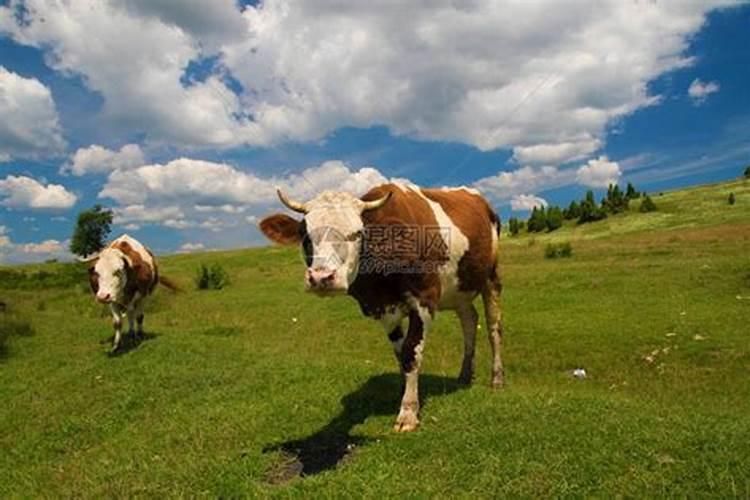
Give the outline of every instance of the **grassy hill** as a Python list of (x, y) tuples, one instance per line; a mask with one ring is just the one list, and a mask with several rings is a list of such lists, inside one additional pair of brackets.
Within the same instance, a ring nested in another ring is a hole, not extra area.
[[(441, 313), (427, 342), (422, 380), (422, 428), (403, 436), (390, 431), (400, 397), (400, 377), (388, 342), (379, 325), (362, 317), (351, 298), (321, 299), (302, 293), (302, 262), (296, 249), (270, 248), (164, 257), (163, 270), (187, 288), (179, 296), (159, 289), (145, 316), (149, 339), (119, 357), (107, 357), (110, 319), (68, 267), (57, 264), (23, 268), (29, 273), (41, 270), (56, 276), (41, 287), (0, 274), (0, 329), (15, 330), (0, 358), (0, 497), (209, 496), (561, 496), (750, 496), (750, 186), (738, 181), (653, 196), (661, 211), (651, 214), (628, 213), (600, 222), (541, 235), (503, 238), (506, 390), (490, 390), (488, 343), (478, 343), (476, 384), (467, 390), (454, 384), (460, 367), (462, 338), (458, 321), (450, 312)], [(233, 281), (221, 291), (195, 291), (191, 281), (200, 263), (219, 262)], [(546, 260), (542, 251), (548, 240), (573, 241), (573, 258)], [(574, 379), (569, 371), (582, 366), (589, 373), (585, 380)], [(725, 200), (732, 190), (738, 202), (730, 207)]]

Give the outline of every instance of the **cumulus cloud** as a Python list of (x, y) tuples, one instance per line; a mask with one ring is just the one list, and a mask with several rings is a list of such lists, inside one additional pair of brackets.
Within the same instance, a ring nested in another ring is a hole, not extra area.
[(586, 165), (580, 167), (576, 173), (576, 181), (580, 184), (591, 187), (606, 187), (611, 184), (616, 184), (621, 175), (621, 171), (617, 162), (611, 161), (605, 156), (601, 156), (597, 159), (592, 159), (588, 161)]
[(205, 244), (198, 242), (194, 243), (192, 242), (188, 242), (181, 245), (178, 250), (179, 253), (189, 253), (198, 251), (205, 250)]
[(515, 196), (511, 199), (511, 208), (515, 211), (527, 211), (531, 210), (535, 207), (546, 207), (548, 204), (546, 200), (538, 196), (522, 194)]
[[(707, 11), (733, 2), (639, 2), (603, 1), (584, 9), (572, 9), (566, 2), (499, 2), (442, 0), (382, 5), (370, 2), (268, 0), (239, 11), (230, 0), (207, 3), (194, 0), (176, 7), (167, 2), (82, 0), (75, 2), (28, 0), (25, 15), (15, 16), (16, 0), (0, 10), (0, 31), (7, 31), (17, 42), (46, 50), (52, 68), (82, 76), (87, 86), (104, 97), (103, 117), (145, 135), (150, 142), (224, 147), (240, 144), (267, 145), (289, 140), (315, 140), (340, 127), (386, 125), (392, 132), (424, 139), (459, 141), (483, 149), (512, 148), (519, 164), (563, 163), (595, 152), (603, 143), (608, 123), (659, 100), (648, 92), (647, 83), (662, 74), (692, 63), (685, 53), (689, 39), (704, 23)], [(216, 63), (206, 79), (185, 78), (188, 64), (216, 55)]]
[(719, 91), (720, 87), (719, 83), (714, 81), (704, 82), (697, 78), (693, 80), (688, 89), (688, 96), (692, 99), (694, 104), (698, 105), (703, 103), (707, 100), (708, 96)]
[(61, 173), (69, 172), (76, 176), (80, 176), (91, 173), (108, 173), (115, 170), (125, 170), (143, 165), (145, 162), (143, 153), (140, 147), (136, 144), (129, 144), (124, 146), (118, 151), (110, 150), (98, 145), (92, 145), (86, 148), (81, 148), (76, 151), (72, 157), (70, 163), (66, 165), (61, 169)]
[(56, 184), (43, 184), (29, 177), (8, 175), (5, 179), (0, 180), (0, 204), (9, 208), (34, 209), (66, 209), (72, 207), (77, 200), (76, 195), (68, 191), (64, 186)]
[(52, 239), (39, 242), (14, 243), (7, 234), (7, 228), (4, 226), (0, 226), (0, 262), (7, 263), (19, 263), (41, 261), (53, 258), (69, 260), (72, 256), (68, 249), (69, 240), (63, 241)]
[(65, 147), (65, 142), (62, 136), (58, 116), (50, 90), (35, 78), (24, 78), (0, 65), (0, 116), (4, 117), (0, 121), (0, 162), (8, 161), (15, 157), (28, 158), (33, 159), (61, 154)]
[(230, 165), (187, 158), (180, 158), (164, 164), (145, 165), (128, 171), (114, 170), (98, 196), (114, 200), (119, 205), (115, 210), (115, 223), (158, 223), (174, 229), (196, 228), (218, 231), (255, 219), (253, 214), (247, 215), (248, 210), (262, 210), (278, 205), (276, 190), (280, 186), (290, 197), (307, 200), (327, 189), (333, 189), (361, 195), (374, 186), (389, 181), (378, 170), (368, 167), (353, 169), (340, 161), (327, 161), (318, 166), (282, 177), (275, 176), (263, 177), (236, 168)]
[(546, 166), (537, 168), (526, 166), (513, 171), (500, 172), (496, 175), (478, 180), (472, 185), (486, 196), (496, 201), (502, 202), (511, 200), (516, 196), (535, 191), (542, 191), (572, 183), (573, 177), (571, 170), (563, 170), (550, 166)]

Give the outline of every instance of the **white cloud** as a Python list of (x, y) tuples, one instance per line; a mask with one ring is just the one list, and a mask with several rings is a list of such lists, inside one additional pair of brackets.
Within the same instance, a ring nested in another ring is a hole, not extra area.
[(587, 136), (571, 142), (565, 142), (549, 144), (539, 144), (525, 147), (521, 146), (513, 148), (513, 159), (520, 164), (527, 165), (542, 165), (559, 164), (565, 162), (584, 158), (594, 152), (601, 147), (601, 140)]
[(189, 242), (183, 244), (179, 247), (178, 252), (183, 253), (189, 253), (198, 251), (205, 250), (205, 244), (198, 242), (195, 243)]
[(69, 241), (62, 241), (51, 239), (39, 242), (17, 243), (12, 242), (10, 238), (4, 234), (4, 229), (0, 233), (0, 262), (7, 263), (18, 263), (42, 261), (52, 258), (70, 260), (72, 257), (68, 249)]
[[(35, 78), (24, 78), (0, 65), (0, 137), (0, 162), (9, 161), (14, 157), (33, 158), (52, 156), (62, 153), (65, 147), (65, 142), (62, 137), (58, 116), (50, 90)], [(2, 26), (0, 22), (0, 34), (2, 34)]]
[[(573, 8), (566, 2), (502, 2), (441, 0), (400, 3), (268, 0), (239, 12), (230, 0), (207, 3), (194, 0), (176, 7), (168, 2), (82, 0), (74, 2), (28, 0), (28, 12), (20, 22), (12, 15), (16, 1), (0, 11), (0, 31), (6, 30), (17, 42), (45, 49), (52, 68), (82, 76), (87, 86), (104, 97), (103, 118), (135, 132), (144, 133), (150, 142), (197, 146), (267, 145), (290, 140), (316, 140), (341, 127), (385, 125), (393, 132), (431, 140), (460, 141), (482, 149), (513, 148), (519, 164), (563, 163), (593, 153), (603, 144), (607, 126), (615, 120), (660, 99), (648, 93), (647, 82), (669, 71), (692, 63), (685, 53), (689, 39), (702, 25), (709, 10), (733, 2), (627, 2), (608, 0), (586, 8)], [(219, 56), (217, 65), (206, 80), (181, 84), (188, 63), (213, 55)], [(230, 74), (244, 89), (237, 95), (226, 82)]]
[(124, 146), (118, 151), (113, 151), (98, 145), (92, 145), (86, 148), (79, 148), (72, 157), (70, 163), (62, 168), (61, 172), (69, 172), (77, 176), (81, 176), (90, 173), (108, 173), (117, 169), (125, 170), (143, 165), (145, 162), (143, 153), (140, 147), (136, 144), (129, 144)]
[(517, 211), (527, 211), (531, 210), (535, 207), (546, 207), (548, 204), (546, 200), (540, 197), (533, 195), (519, 194), (521, 195), (514, 196), (511, 201), (511, 206), (512, 210)]
[(717, 92), (721, 89), (719, 83), (714, 81), (704, 82), (697, 78), (693, 80), (688, 89), (688, 95), (693, 100), (694, 104), (699, 105), (706, 101), (709, 95)]
[(64, 186), (56, 184), (49, 184), (45, 185), (29, 177), (8, 175), (5, 179), (0, 180), (0, 197), (3, 197), (0, 205), (12, 208), (41, 209), (66, 209), (72, 207), (77, 199), (76, 195), (66, 190)]
[(561, 170), (550, 166), (546, 166), (537, 168), (526, 166), (513, 171), (501, 172), (494, 176), (483, 178), (475, 182), (473, 186), (479, 190), (486, 196), (494, 200), (502, 202), (511, 200), (515, 196), (532, 191), (542, 191), (569, 184), (574, 180), (571, 169)]
[(576, 175), (576, 181), (580, 184), (591, 187), (606, 187), (610, 184), (616, 184), (621, 175), (621, 171), (617, 162), (611, 161), (605, 156), (601, 156), (597, 159), (591, 159), (583, 166), (578, 169)]
[(389, 181), (379, 171), (370, 167), (352, 169), (341, 161), (330, 161), (284, 177), (262, 177), (238, 169), (230, 165), (181, 157), (165, 164), (146, 165), (127, 171), (117, 170), (111, 173), (98, 197), (111, 199), (120, 205), (115, 209), (116, 223), (158, 223), (174, 229), (187, 229), (194, 228), (220, 231), (254, 219), (254, 214), (246, 215), (249, 210), (263, 210), (279, 204), (275, 189), (280, 186), (290, 197), (307, 200), (327, 189), (346, 191), (361, 195), (374, 186)]

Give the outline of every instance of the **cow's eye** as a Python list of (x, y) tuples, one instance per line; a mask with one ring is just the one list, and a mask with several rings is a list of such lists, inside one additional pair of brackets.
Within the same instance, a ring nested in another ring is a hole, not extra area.
[(345, 237), (345, 241), (346, 241), (350, 242), (355, 241), (362, 237), (363, 231), (359, 230), (352, 233), (351, 233)]

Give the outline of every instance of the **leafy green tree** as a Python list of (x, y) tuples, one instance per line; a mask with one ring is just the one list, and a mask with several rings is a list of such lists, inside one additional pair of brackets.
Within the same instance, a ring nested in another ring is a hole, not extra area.
[(563, 214), (561, 209), (556, 206), (548, 208), (545, 221), (547, 230), (551, 232), (563, 226)]
[(736, 201), (734, 193), (733, 192), (729, 194), (728, 201), (729, 205), (734, 205)]
[(641, 203), (639, 210), (640, 212), (645, 213), (655, 211), (657, 210), (657, 207), (649, 195), (645, 195)]
[(110, 232), (113, 219), (113, 212), (97, 204), (90, 209), (82, 211), (78, 215), (75, 229), (70, 242), (69, 248), (72, 253), (80, 256), (85, 257), (100, 251), (105, 245), (106, 239)]
[(631, 200), (636, 199), (640, 197), (640, 193), (636, 190), (632, 183), (628, 182), (625, 195), (627, 199)]

